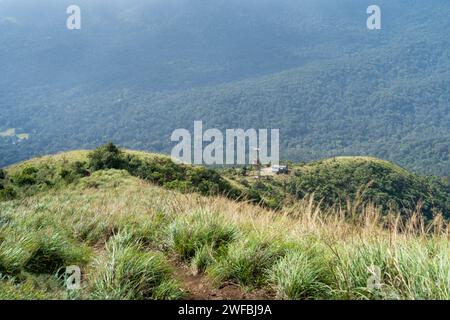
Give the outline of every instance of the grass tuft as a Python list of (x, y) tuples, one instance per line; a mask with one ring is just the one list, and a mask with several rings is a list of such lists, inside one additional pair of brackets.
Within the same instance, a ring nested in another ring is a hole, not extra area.
[(171, 273), (168, 263), (161, 253), (142, 251), (138, 244), (134, 243), (129, 234), (120, 234), (111, 239), (108, 244), (106, 250), (106, 256), (104, 260), (98, 262), (98, 268), (100, 271), (94, 281), (94, 287), (92, 293), (92, 298), (99, 299), (132, 300), (157, 299), (175, 299), (183, 297), (183, 293), (176, 284), (170, 277)]
[(204, 210), (200, 210), (177, 220), (169, 226), (169, 245), (182, 259), (189, 260), (193, 258), (197, 252), (208, 245), (212, 250), (217, 250), (235, 240), (237, 236), (237, 229), (232, 225), (226, 223), (221, 215), (212, 213)]
[(323, 282), (324, 265), (322, 265), (312, 257), (306, 251), (291, 251), (278, 261), (269, 272), (269, 276), (270, 282), (274, 284), (277, 298), (287, 300), (299, 300), (322, 299), (331, 296), (331, 291), (329, 286)]
[(209, 273), (217, 283), (221, 283), (228, 281), (236, 283), (248, 287), (259, 287), (267, 283), (267, 272), (285, 253), (285, 248), (276, 241), (272, 241), (253, 236), (249, 236), (231, 244), (223, 255), (219, 258), (218, 262), (209, 268)]

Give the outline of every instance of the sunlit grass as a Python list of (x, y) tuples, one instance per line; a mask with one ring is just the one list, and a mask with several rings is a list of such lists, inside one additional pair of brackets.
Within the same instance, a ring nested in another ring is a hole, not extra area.
[[(79, 264), (83, 273), (83, 284), (79, 298), (110, 299), (174, 299), (183, 297), (182, 285), (174, 278), (169, 261), (177, 258), (189, 266), (193, 273), (202, 274), (218, 285), (233, 283), (247, 290), (264, 289), (278, 299), (450, 299), (450, 248), (448, 226), (439, 215), (428, 225), (417, 214), (402, 220), (393, 212), (385, 215), (369, 204), (354, 203), (345, 210), (322, 210), (309, 199), (300, 200), (295, 207), (275, 212), (242, 202), (235, 202), (219, 197), (204, 197), (197, 194), (183, 194), (153, 186), (116, 169), (94, 173), (69, 188), (56, 189), (19, 200), (0, 202), (0, 271), (5, 277), (0, 280), (0, 298), (64, 298), (64, 287), (38, 286), (35, 281), (45, 283), (40, 274), (57, 280), (59, 269), (70, 264)], [(379, 286), (372, 288), (367, 284), (372, 279), (374, 266), (380, 270)]]

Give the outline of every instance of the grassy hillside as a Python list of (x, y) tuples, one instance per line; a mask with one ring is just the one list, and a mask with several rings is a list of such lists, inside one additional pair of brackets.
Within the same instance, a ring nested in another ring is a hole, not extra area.
[(324, 208), (332, 207), (348, 209), (357, 202), (361, 205), (371, 203), (382, 208), (386, 211), (391, 210), (407, 214), (412, 211), (418, 210), (423, 213), (426, 217), (431, 218), (436, 214), (441, 213), (450, 218), (450, 183), (448, 179), (435, 177), (419, 176), (390, 162), (370, 157), (337, 157), (329, 159), (303, 164), (291, 164), (289, 175), (279, 175), (264, 177), (260, 180), (255, 179), (255, 172), (247, 173), (244, 177), (241, 169), (225, 170), (223, 174), (241, 188), (249, 190), (250, 194), (258, 194), (264, 204), (272, 208), (287, 206), (309, 195)]
[(21, 198), (55, 188), (61, 188), (77, 182), (81, 179), (101, 170), (112, 169), (126, 170), (132, 175), (161, 186), (186, 192), (198, 192), (206, 195), (213, 194), (226, 195), (231, 198), (246, 197), (241, 191), (232, 187), (227, 180), (221, 177), (216, 171), (202, 167), (195, 167), (175, 163), (167, 156), (146, 153), (135, 151), (121, 151), (113, 144), (109, 143), (91, 152), (87, 151), (76, 151), (53, 156), (48, 156), (21, 163), (2, 171), (0, 179), (0, 199), (8, 199)]
[(126, 170), (131, 175), (169, 189), (189, 193), (196, 192), (206, 195), (218, 195), (241, 201), (248, 201), (272, 209), (280, 209), (291, 205), (307, 196), (312, 195), (316, 203), (321, 203), (322, 207), (349, 208), (349, 202), (358, 201), (360, 205), (371, 203), (386, 211), (391, 210), (406, 214), (413, 211), (422, 212), (429, 220), (438, 213), (448, 217), (450, 213), (450, 183), (447, 179), (421, 176), (412, 173), (392, 163), (374, 158), (360, 157), (341, 157), (305, 164), (291, 166), (290, 175), (266, 176), (259, 180), (255, 178), (255, 173), (244, 168), (221, 169), (217, 170), (202, 167), (174, 163), (168, 156), (128, 150), (123, 151), (110, 143), (92, 151), (76, 151), (38, 158), (15, 165), (2, 172), (0, 176), (0, 199), (9, 199), (20, 198), (51, 189), (65, 187), (99, 170), (110, 169)]
[[(371, 205), (351, 207), (357, 211), (319, 208), (311, 197), (296, 201), (295, 206), (276, 211), (222, 197), (202, 195), (198, 192), (183, 193), (131, 175), (127, 169), (98, 168), (94, 171), (65, 181), (50, 180), (52, 187), (25, 187), (18, 199), (0, 201), (0, 299), (166, 299), (199, 298), (191, 282), (185, 282), (187, 276), (192, 277), (223, 298), (234, 298), (223, 292), (240, 291), (242, 296), (287, 299), (450, 299), (448, 276), (450, 272), (449, 245), (449, 228), (441, 216), (436, 216), (433, 221), (425, 222), (418, 213), (407, 219), (400, 219), (398, 213), (382, 214), (381, 210)], [(89, 159), (89, 167), (110, 164), (124, 158), (110, 157), (104, 146), (100, 158), (85, 151), (80, 151), (32, 160), (7, 169), (6, 173), (14, 177), (26, 174), (40, 181), (39, 172), (23, 172), (30, 168), (62, 168)], [(68, 265), (78, 265), (82, 271), (82, 289), (73, 291), (65, 290), (63, 270)], [(376, 272), (380, 270), (379, 286), (368, 286)], [(142, 159), (161, 159), (156, 155), (132, 153)], [(308, 166), (295, 169), (309, 171)]]
[(289, 192), (300, 198), (312, 193), (317, 201), (322, 201), (325, 206), (344, 205), (349, 200), (353, 201), (358, 197), (363, 203), (371, 202), (377, 206), (381, 206), (398, 212), (414, 210), (415, 206), (420, 206), (422, 211), (429, 217), (439, 212), (450, 218), (450, 184), (444, 179), (420, 176), (414, 174), (392, 163), (378, 159), (363, 157), (339, 157), (305, 165), (294, 169), (294, 176), (289, 185)]

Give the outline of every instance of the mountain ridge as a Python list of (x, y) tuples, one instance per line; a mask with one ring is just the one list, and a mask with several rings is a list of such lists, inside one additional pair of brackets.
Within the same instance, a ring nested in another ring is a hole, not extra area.
[(255, 179), (256, 171), (246, 167), (209, 169), (205, 167), (174, 163), (168, 156), (140, 151), (122, 150), (110, 143), (94, 150), (79, 150), (31, 159), (6, 168), (0, 179), (1, 199), (12, 199), (71, 184), (86, 176), (105, 169), (125, 170), (131, 175), (165, 188), (187, 192), (196, 192), (205, 195), (222, 195), (237, 201), (246, 201), (276, 210), (294, 205), (300, 200), (310, 197), (324, 209), (334, 207), (346, 207), (348, 201), (358, 201), (362, 204), (372, 204), (384, 210), (394, 210), (407, 216), (418, 209), (428, 220), (437, 214), (442, 214), (446, 217), (450, 216), (450, 181), (434, 177), (420, 176), (388, 161), (370, 157), (338, 157), (305, 163), (296, 164), (289, 162), (290, 173), (286, 175), (270, 175), (259, 179)]

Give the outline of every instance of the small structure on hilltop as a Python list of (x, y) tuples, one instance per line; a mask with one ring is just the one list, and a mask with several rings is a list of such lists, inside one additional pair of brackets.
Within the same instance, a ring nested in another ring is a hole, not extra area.
[(254, 150), (256, 153), (256, 159), (253, 164), (256, 170), (257, 174), (256, 179), (260, 179), (261, 177), (261, 167), (260, 154), (260, 150), (259, 148), (255, 148)]
[(289, 172), (288, 166), (278, 165), (273, 165), (271, 169), (272, 169), (272, 173), (277, 174), (288, 174)]

